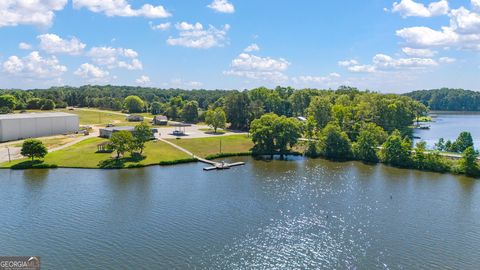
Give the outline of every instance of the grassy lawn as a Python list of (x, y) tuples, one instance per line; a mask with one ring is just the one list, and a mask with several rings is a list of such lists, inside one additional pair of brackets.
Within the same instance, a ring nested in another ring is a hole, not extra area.
[[(75, 140), (80, 137), (84, 136), (85, 135), (76, 134), (74, 135), (70, 135), (60, 136), (45, 138), (38, 138), (38, 140), (42, 141), (45, 146), (49, 149), (51, 149), (56, 148), (69, 143)], [(23, 141), (16, 143), (12, 146), (17, 147), (22, 147), (23, 143)]]
[(125, 117), (121, 115), (111, 113), (107, 111), (103, 112), (99, 112), (77, 109), (73, 110), (57, 110), (59, 111), (67, 113), (75, 114), (79, 116), (81, 126), (82, 125), (105, 125), (111, 123), (122, 122), (126, 121)]
[[(107, 141), (106, 139), (98, 138), (92, 138), (79, 143), (64, 149), (50, 153), (46, 156), (44, 162), (45, 164), (56, 165), (59, 167), (76, 168), (99, 168), (101, 163), (105, 164), (110, 163), (115, 163), (113, 158), (111, 157), (116, 155), (113, 153), (96, 153), (98, 144)], [(146, 158), (141, 160), (133, 160), (128, 156), (124, 159), (122, 159), (122, 167), (127, 167), (133, 165), (141, 165), (146, 166), (159, 164), (160, 162), (181, 160), (191, 158), (191, 157), (169, 145), (161, 142), (152, 141), (147, 143), (146, 148), (143, 154)], [(17, 164), (27, 161), (26, 158), (9, 163), (0, 164), (0, 168), (9, 168)]]
[(231, 136), (211, 137), (207, 138), (189, 139), (182, 139), (178, 140), (174, 139), (168, 140), (182, 147), (199, 156), (204, 157), (211, 155), (220, 154), (220, 140), (222, 144), (222, 153), (243, 153), (251, 151), (253, 144), (251, 140), (252, 139), (245, 135), (233, 135)]

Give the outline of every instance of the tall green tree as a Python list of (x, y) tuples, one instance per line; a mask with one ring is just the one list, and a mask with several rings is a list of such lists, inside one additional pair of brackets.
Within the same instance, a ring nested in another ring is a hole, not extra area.
[(320, 152), (324, 157), (335, 160), (349, 160), (352, 156), (352, 151), (351, 142), (347, 134), (335, 123), (328, 123), (325, 127), (321, 132), (319, 139), (319, 148)]
[(162, 114), (163, 110), (162, 109), (162, 104), (159, 102), (153, 102), (151, 105), (151, 114), (154, 115), (158, 115)]
[(460, 170), (468, 176), (476, 177), (480, 177), (480, 170), (478, 162), (478, 154), (474, 149), (474, 148), (470, 146), (463, 152), (462, 157), (459, 163)]
[(329, 98), (327, 97), (319, 96), (313, 98), (307, 110), (308, 110), (308, 114), (309, 116), (313, 116), (317, 124), (317, 127), (320, 129), (324, 128), (330, 121), (332, 116), (332, 104)]
[(214, 110), (209, 110), (206, 112), (205, 121), (208, 125), (214, 128), (214, 132), (217, 133), (217, 129), (220, 128), (225, 128), (226, 124), (226, 115), (222, 108), (219, 107)]
[(31, 158), (32, 162), (35, 158), (43, 158), (47, 155), (48, 151), (44, 144), (39, 140), (33, 139), (28, 139), (23, 142), (21, 150), (21, 155)]
[(17, 99), (12, 95), (6, 94), (0, 96), (0, 108), (4, 109), (6, 111), (13, 111), (15, 108), (17, 103)]
[(461, 132), (459, 136), (455, 142), (454, 143), (455, 152), (464, 152), (467, 148), (475, 146), (474, 145), (472, 136), (470, 132)]
[(131, 132), (123, 130), (118, 132), (113, 133), (110, 139), (110, 143), (111, 141), (110, 147), (112, 150), (117, 152), (117, 159), (124, 155), (126, 153), (130, 151), (133, 147), (134, 142), (134, 138)]
[(284, 116), (276, 118), (273, 124), (273, 129), (275, 146), (275, 150), (279, 152), (282, 158), (288, 149), (292, 148), (298, 141), (302, 134), (300, 125), (299, 121), (293, 118), (288, 118)]
[(54, 101), (50, 99), (46, 99), (42, 101), (41, 110), (54, 110), (56, 106)]
[(145, 148), (145, 144), (152, 139), (153, 135), (151, 128), (144, 122), (142, 122), (142, 123), (136, 126), (133, 133), (132, 149), (133, 150), (140, 150), (140, 154), (143, 154), (143, 152)]
[(145, 105), (143, 101), (140, 97), (132, 95), (125, 98), (124, 102), (125, 106), (129, 113), (142, 113)]
[(251, 112), (249, 108), (250, 104), (250, 100), (248, 94), (245, 92), (233, 92), (225, 98), (224, 107), (225, 112), (227, 117), (227, 121), (231, 124), (231, 129), (243, 130), (247, 130), (249, 126), (249, 121), (251, 117)]
[(388, 138), (386, 142), (382, 145), (381, 154), (381, 158), (382, 162), (395, 166), (402, 167), (411, 167), (411, 142), (406, 138), (402, 140), (401, 133), (396, 129)]
[(187, 102), (186, 102), (182, 110), (182, 120), (188, 123), (194, 123), (198, 121), (198, 102), (196, 101), (189, 101)]
[(254, 143), (254, 152), (258, 154), (268, 154), (272, 155), (278, 153), (282, 156), (286, 153), (289, 148), (293, 147), (301, 136), (301, 130), (299, 122), (296, 119), (288, 118), (284, 116), (280, 117), (272, 112), (264, 115), (258, 119), (254, 120), (251, 125), (250, 132), (252, 135), (252, 140)]
[(377, 148), (379, 145), (376, 134), (374, 134), (370, 129), (363, 129), (357, 137), (357, 141), (353, 145), (353, 151), (355, 158), (367, 162), (377, 163), (379, 160), (377, 153)]

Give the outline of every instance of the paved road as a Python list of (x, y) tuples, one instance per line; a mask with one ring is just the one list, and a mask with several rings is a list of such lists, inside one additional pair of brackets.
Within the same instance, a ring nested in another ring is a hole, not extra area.
[[(224, 134), (215, 134), (207, 133), (203, 130), (209, 129), (209, 127), (208, 126), (200, 125), (193, 125), (185, 128), (185, 136), (180, 136), (183, 139), (203, 138), (212, 137), (216, 137), (234, 135), (239, 134), (248, 135), (248, 133), (244, 132), (227, 132)], [(175, 130), (175, 127), (161, 127), (163, 128), (158, 128), (160, 134), (157, 134), (157, 137), (163, 139), (174, 139), (178, 137), (178, 136), (172, 134)]]

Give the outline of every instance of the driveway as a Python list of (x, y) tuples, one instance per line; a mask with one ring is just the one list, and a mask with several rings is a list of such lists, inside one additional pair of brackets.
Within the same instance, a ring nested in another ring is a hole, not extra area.
[[(174, 130), (175, 132), (175, 127), (164, 127), (158, 128), (159, 134), (155, 135), (159, 138), (164, 139), (174, 139), (179, 137), (183, 139), (205, 138), (210, 137), (228, 136), (230, 135), (243, 134), (247, 135), (249, 133), (243, 132), (233, 132), (229, 131), (224, 134), (216, 134), (208, 133), (204, 131), (210, 128), (209, 126), (199, 125), (193, 125), (185, 128), (185, 136), (179, 136), (173, 135)], [(183, 126), (182, 129), (183, 131)]]

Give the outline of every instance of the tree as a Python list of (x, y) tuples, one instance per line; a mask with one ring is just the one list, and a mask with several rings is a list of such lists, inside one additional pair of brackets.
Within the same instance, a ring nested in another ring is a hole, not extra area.
[(360, 133), (357, 138), (357, 142), (353, 144), (353, 150), (355, 158), (366, 162), (370, 162), (374, 163), (378, 162), (377, 148), (379, 144), (376, 135), (368, 129), (363, 129)]
[(112, 150), (117, 152), (117, 160), (122, 155), (131, 150), (134, 140), (132, 133), (128, 131), (123, 130), (118, 132), (113, 133), (110, 139), (111, 145), (110, 143), (110, 147)]
[(129, 113), (139, 113), (143, 112), (144, 106), (145, 106), (143, 101), (140, 97), (131, 95), (125, 98), (124, 102), (125, 106)]
[(471, 145), (463, 152), (462, 157), (459, 163), (460, 170), (468, 176), (476, 177), (480, 176), (480, 170), (478, 162), (478, 154)]
[(46, 100), (42, 100), (41, 110), (54, 110), (56, 105), (54, 101), (50, 99), (44, 99)]
[(252, 135), (252, 140), (255, 144), (254, 151), (257, 154), (268, 154), (272, 155), (278, 152), (283, 157), (287, 150), (295, 145), (301, 136), (301, 129), (298, 120), (292, 118), (288, 118), (284, 116), (280, 117), (273, 113), (269, 113), (253, 121), (251, 125), (250, 131)]
[(17, 103), (17, 99), (12, 95), (7, 94), (5, 95), (1, 95), (0, 98), (0, 108), (1, 108), (6, 111), (10, 112), (14, 110), (15, 108)]
[(292, 118), (288, 118), (284, 116), (276, 118), (273, 124), (273, 128), (274, 140), (275, 144), (274, 146), (275, 150), (279, 152), (282, 158), (289, 148), (293, 147), (298, 141), (302, 134), (301, 131), (300, 124), (298, 120)]
[(217, 133), (217, 129), (220, 128), (225, 128), (226, 124), (226, 117), (225, 113), (222, 108), (217, 108), (214, 110), (209, 110), (206, 112), (205, 121), (208, 125), (214, 128), (214, 132)]
[(196, 101), (188, 101), (184, 106), (182, 112), (182, 120), (188, 123), (194, 123), (198, 121), (198, 102)]
[(27, 109), (34, 110), (36, 110), (41, 109), (42, 103), (42, 99), (38, 98), (32, 98), (27, 101)]
[(47, 155), (48, 151), (44, 144), (40, 141), (35, 139), (29, 139), (24, 141), (21, 150), (21, 155), (28, 157), (32, 159), (32, 161), (36, 158), (43, 158)]
[(309, 116), (313, 116), (317, 124), (317, 127), (320, 129), (324, 128), (330, 121), (331, 120), (332, 108), (332, 104), (329, 98), (327, 97), (322, 97), (318, 96), (320, 97), (314, 97), (311, 102), (307, 110)]
[(151, 105), (151, 114), (154, 115), (158, 115), (162, 113), (162, 104), (159, 102), (153, 102)]
[(142, 154), (145, 147), (145, 143), (151, 140), (153, 135), (152, 131), (148, 125), (146, 123), (142, 122), (141, 124), (136, 126), (133, 133), (133, 140), (131, 149), (132, 151), (136, 150), (140, 150), (140, 154)]
[(475, 146), (474, 145), (471, 133), (467, 132), (462, 132), (454, 143), (453, 150), (456, 150), (453, 152), (461, 152), (463, 153), (467, 148), (471, 147)]
[(249, 108), (250, 104), (250, 100), (246, 92), (234, 92), (225, 98), (224, 108), (227, 118), (228, 122), (231, 124), (231, 128), (239, 130), (247, 130), (248, 128), (251, 115), (252, 111)]
[(411, 157), (410, 159), (411, 151), (411, 142), (406, 138), (402, 140), (400, 132), (396, 129), (388, 138), (386, 142), (382, 145), (381, 154), (381, 158), (382, 162), (395, 166), (402, 167), (411, 167)]
[(352, 156), (352, 152), (351, 143), (346, 133), (342, 131), (338, 124), (334, 123), (328, 123), (322, 131), (320, 135), (319, 142), (319, 149), (321, 154), (327, 158), (337, 160), (348, 160)]
[(273, 113), (269, 113), (262, 116), (258, 119), (254, 120), (251, 124), (250, 128), (250, 132), (252, 135), (252, 140), (254, 144), (253, 152), (257, 154), (271, 154), (273, 155), (275, 147), (274, 146), (275, 139), (274, 134), (274, 125), (275, 119), (279, 117)]

